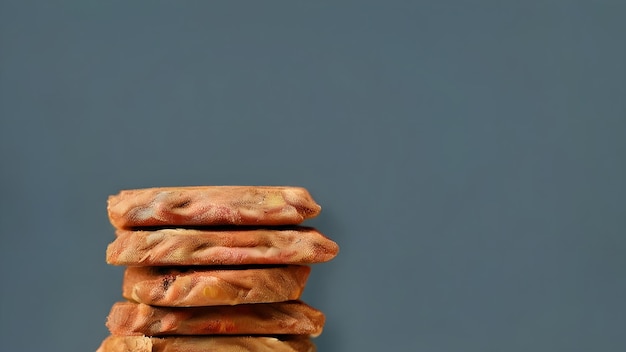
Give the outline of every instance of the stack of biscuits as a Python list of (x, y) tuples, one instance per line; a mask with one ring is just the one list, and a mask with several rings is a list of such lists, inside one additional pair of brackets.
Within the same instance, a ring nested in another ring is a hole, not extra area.
[(206, 186), (190, 187), (154, 188), (123, 191), (108, 199), (108, 216), (116, 231), (116, 239), (107, 247), (106, 258), (108, 264), (126, 266), (121, 293), (126, 301), (113, 304), (106, 324), (111, 334), (102, 343), (97, 352), (299, 351), (316, 351), (311, 338), (321, 334), (325, 320), (323, 313), (300, 300), (312, 264), (329, 261), (338, 254), (338, 245), (313, 228), (300, 226), (303, 220), (317, 216), (321, 208), (304, 188), (267, 186)]

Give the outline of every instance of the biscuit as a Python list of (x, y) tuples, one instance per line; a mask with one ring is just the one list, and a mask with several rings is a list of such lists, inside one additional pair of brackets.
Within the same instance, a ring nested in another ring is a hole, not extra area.
[(162, 338), (141, 336), (115, 336), (111, 335), (106, 338), (96, 352), (204, 352), (208, 351), (241, 352), (315, 352), (316, 348), (310, 338), (299, 336), (263, 337), (259, 336), (204, 336), (200, 337), (194, 336), (177, 337), (171, 336)]
[(144, 266), (209, 265), (285, 264), (309, 264), (329, 261), (337, 255), (339, 248), (337, 244), (312, 228), (304, 227), (294, 227), (292, 228), (269, 228), (265, 229), (237, 228), (225, 230), (213, 229), (163, 229), (152, 231), (137, 231), (117, 230), (117, 237), (108, 247), (106, 253), (107, 264), (117, 265)]
[(200, 186), (196, 187), (172, 187), (126, 190), (108, 198), (108, 213), (111, 223), (118, 228), (154, 227), (167, 226), (202, 226), (225, 225), (294, 225), (318, 215), (321, 209), (306, 189), (298, 187), (260, 186)]
[(242, 304), (280, 302), (299, 299), (311, 269), (307, 266), (290, 265), (290, 266), (244, 268), (230, 267), (211, 268), (199, 267), (129, 267), (125, 270), (123, 285), (123, 297), (129, 300), (156, 306), (186, 307), (195, 306), (230, 305)]
[(325, 321), (325, 315), (320, 311), (315, 309), (300, 301), (288, 301), (290, 302), (249, 304), (229, 306), (195, 307), (156, 307), (140, 303), (126, 302), (119, 302), (114, 304), (108, 317), (106, 324), (112, 335), (122, 335), (126, 336), (139, 335), (154, 336), (173, 335), (300, 335), (319, 336), (322, 332)]

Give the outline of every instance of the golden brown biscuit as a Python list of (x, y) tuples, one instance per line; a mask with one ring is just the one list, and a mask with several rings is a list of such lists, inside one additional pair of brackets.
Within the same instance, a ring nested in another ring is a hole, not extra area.
[(311, 268), (307, 266), (291, 265), (289, 266), (244, 268), (222, 267), (218, 269), (202, 267), (131, 267), (127, 268), (124, 275), (123, 290), (123, 297), (136, 302), (159, 306), (183, 307), (196, 306), (232, 305), (239, 304), (281, 302), (300, 298)]
[(157, 336), (164, 335), (278, 335), (282, 334), (318, 336), (322, 332), (325, 319), (324, 314), (300, 301), (289, 302), (250, 304), (227, 306), (197, 307), (155, 307), (139, 303), (125, 302), (119, 302), (114, 304), (108, 317), (106, 324), (112, 334), (128, 336), (137, 335)]
[(108, 246), (106, 256), (107, 263), (115, 265), (142, 266), (203, 265), (288, 264), (309, 264), (329, 261), (337, 255), (339, 249), (337, 244), (312, 228), (302, 227), (280, 228), (263, 229), (239, 228), (226, 230), (186, 229), (163, 229), (152, 231), (136, 231), (118, 230), (116, 239)]
[(173, 187), (126, 190), (108, 198), (108, 212), (111, 223), (118, 228), (154, 227), (161, 226), (197, 226), (220, 225), (293, 225), (318, 215), (321, 209), (306, 189), (299, 187), (255, 186), (200, 186), (196, 187)]
[(281, 336), (280, 338), (256, 336), (228, 336), (176, 337), (172, 336), (163, 338), (140, 336), (108, 336), (96, 352), (204, 352), (208, 351), (241, 352), (315, 352), (316, 348), (310, 338), (301, 336)]

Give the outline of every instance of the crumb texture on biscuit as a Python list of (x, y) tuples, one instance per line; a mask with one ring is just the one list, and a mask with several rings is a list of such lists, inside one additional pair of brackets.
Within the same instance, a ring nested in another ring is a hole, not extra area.
[(151, 338), (143, 336), (110, 336), (103, 340), (96, 352), (153, 352), (153, 346)]
[(122, 191), (118, 194), (109, 197), (107, 207), (110, 221), (116, 228), (127, 228), (169, 226), (253, 225), (294, 225), (318, 215), (321, 208), (313, 199), (307, 190), (301, 187), (257, 186), (199, 186), (197, 187), (177, 187), (155, 188)]
[(123, 297), (129, 300), (156, 306), (186, 307), (193, 306), (205, 306), (279, 302), (299, 299), (311, 270), (309, 266), (291, 265), (290, 266), (231, 269), (224, 267), (219, 269), (186, 267), (171, 267), (167, 268), (159, 267), (128, 267), (124, 273), (123, 288)]
[(112, 334), (128, 336), (197, 335), (306, 335), (314, 337), (319, 336), (322, 332), (325, 320), (324, 313), (300, 301), (289, 302), (254, 304), (227, 306), (179, 308), (173, 307), (155, 307), (139, 303), (127, 302), (119, 302), (114, 304), (108, 317), (106, 324)]
[(316, 352), (316, 347), (310, 338), (301, 336), (283, 336), (279, 338), (258, 336), (202, 336), (174, 337), (117, 336), (111, 335), (104, 340), (97, 352), (205, 352), (209, 351), (238, 352)]
[(289, 264), (309, 264), (329, 261), (337, 255), (339, 248), (337, 244), (313, 228), (302, 227), (286, 229), (281, 228), (216, 230), (204, 229), (163, 229), (152, 231), (138, 231), (118, 230), (116, 239), (108, 247), (106, 253), (107, 263), (114, 265), (143, 266), (202, 265)]

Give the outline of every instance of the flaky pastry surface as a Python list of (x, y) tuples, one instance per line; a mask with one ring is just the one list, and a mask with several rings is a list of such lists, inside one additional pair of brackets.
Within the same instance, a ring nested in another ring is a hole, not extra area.
[(157, 336), (170, 335), (305, 335), (315, 337), (321, 334), (325, 320), (324, 313), (300, 301), (290, 301), (288, 302), (238, 305), (230, 306), (196, 307), (181, 308), (173, 307), (155, 307), (139, 303), (127, 302), (119, 302), (114, 304), (107, 319), (107, 325), (112, 335), (130, 336), (135, 335)]
[(203, 226), (226, 225), (294, 225), (318, 215), (321, 209), (306, 189), (298, 187), (260, 186), (199, 186), (197, 187), (169, 187), (126, 190), (109, 197), (107, 209), (110, 221), (116, 228), (127, 228), (169, 226)]
[(337, 255), (339, 248), (337, 244), (313, 228), (301, 227), (293, 228), (267, 228), (261, 229), (239, 228), (226, 230), (206, 229), (163, 229), (152, 231), (138, 231), (118, 230), (116, 239), (108, 246), (106, 253), (107, 264), (135, 266), (206, 265), (286, 264), (309, 264), (329, 261)]
[(305, 336), (284, 336), (280, 338), (255, 336), (226, 336), (176, 337), (172, 336), (163, 338), (140, 336), (115, 336), (111, 335), (106, 338), (96, 352), (203, 352), (212, 351), (235, 352), (315, 352), (316, 348), (311, 339)]
[(177, 307), (227, 305), (278, 302), (299, 299), (311, 270), (309, 266), (289, 265), (290, 266), (240, 268), (222, 267), (218, 269), (211, 267), (166, 267), (129, 267), (125, 270), (123, 284), (123, 297), (129, 300), (150, 305)]

